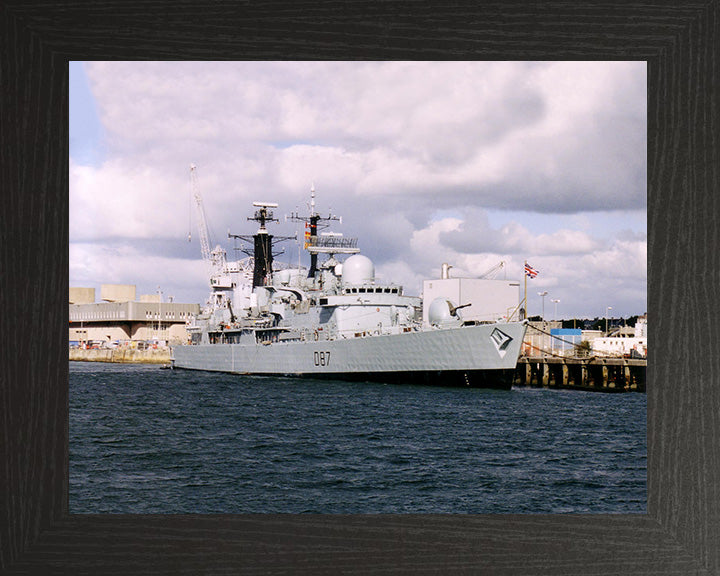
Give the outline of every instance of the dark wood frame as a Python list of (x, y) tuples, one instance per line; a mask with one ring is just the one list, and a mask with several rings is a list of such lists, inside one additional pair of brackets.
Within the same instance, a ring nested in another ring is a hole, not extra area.
[[(248, 2), (217, 0), (213, 2), (114, 0), (98, 2), (5, 0), (0, 7), (0, 240), (0, 572), (11, 574), (339, 574), (401, 573), (536, 574), (720, 574), (720, 396), (715, 305), (718, 282), (717, 225), (719, 180), (718, 115), (720, 13), (718, 0), (644, 1), (453, 2), (435, 5), (428, 1)], [(98, 59), (363, 59), (644, 60), (648, 62), (649, 317), (651, 345), (648, 387), (648, 513), (639, 515), (359, 516), (150, 516), (68, 515), (67, 291), (68, 287), (68, 61)]]

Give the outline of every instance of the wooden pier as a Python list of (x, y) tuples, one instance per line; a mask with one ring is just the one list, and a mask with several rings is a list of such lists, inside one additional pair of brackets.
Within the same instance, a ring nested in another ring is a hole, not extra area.
[(523, 386), (609, 392), (646, 391), (646, 375), (647, 359), (604, 357), (591, 357), (585, 358), (550, 356), (523, 356), (519, 358), (516, 370), (514, 386)]

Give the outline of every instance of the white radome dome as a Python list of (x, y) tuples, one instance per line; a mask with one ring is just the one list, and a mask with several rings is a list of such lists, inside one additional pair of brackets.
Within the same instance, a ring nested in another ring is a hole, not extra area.
[(457, 316), (453, 316), (451, 313), (451, 307), (454, 308), (455, 306), (452, 302), (443, 297), (438, 297), (431, 302), (428, 311), (428, 320), (431, 325), (437, 326), (457, 322)]
[(291, 277), (290, 270), (285, 269), (279, 271), (275, 273), (275, 277), (278, 283), (282, 285), (288, 285)]
[(356, 254), (345, 260), (342, 266), (342, 276), (344, 284), (362, 284), (373, 283), (375, 278), (375, 271), (373, 262), (365, 256), (360, 254)]

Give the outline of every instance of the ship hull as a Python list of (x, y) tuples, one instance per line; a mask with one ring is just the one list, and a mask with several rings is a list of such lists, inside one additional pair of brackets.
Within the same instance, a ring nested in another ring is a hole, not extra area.
[(425, 371), (390, 372), (349, 372), (338, 374), (322, 374), (318, 373), (302, 374), (279, 374), (275, 376), (309, 378), (323, 380), (341, 380), (351, 382), (361, 382), (410, 385), (425, 385), (451, 387), (489, 388), (510, 390), (512, 386), (515, 370), (511, 369), (502, 370), (494, 369), (487, 370)]
[(177, 346), (173, 348), (173, 365), (177, 368), (243, 374), (274, 376), (290, 376), (358, 381), (502, 388), (510, 388), (526, 325), (520, 323), (482, 325), (442, 330), (433, 330), (345, 339), (278, 343), (266, 345), (218, 344)]

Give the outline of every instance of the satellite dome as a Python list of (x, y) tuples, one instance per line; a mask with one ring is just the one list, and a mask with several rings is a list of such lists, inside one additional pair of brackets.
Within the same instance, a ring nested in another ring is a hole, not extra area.
[(277, 272), (275, 275), (276, 280), (282, 285), (288, 285), (291, 277), (290, 270), (285, 269)]
[(342, 276), (344, 284), (365, 284), (374, 282), (375, 276), (374, 263), (364, 255), (356, 254), (347, 259), (342, 266)]

